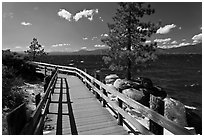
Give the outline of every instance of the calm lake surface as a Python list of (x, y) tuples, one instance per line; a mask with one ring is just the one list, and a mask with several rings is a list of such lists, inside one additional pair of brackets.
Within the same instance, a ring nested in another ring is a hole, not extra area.
[[(202, 116), (202, 55), (160, 55), (157, 60), (141, 71), (134, 71), (133, 77), (139, 77), (141, 76), (150, 78), (154, 84), (159, 86), (163, 88), (169, 96), (174, 98), (189, 106), (196, 107), (197, 111), (196, 113)], [(117, 73), (120, 76), (125, 73), (119, 72), (113, 72), (107, 69), (107, 67), (102, 59), (102, 56), (98, 55), (91, 55), (85, 56), (75, 55), (69, 56), (71, 55), (48, 55), (48, 56), (38, 59), (40, 61), (55, 64), (68, 66), (72, 65), (79, 68), (83, 70), (86, 68), (88, 73), (92, 75), (94, 71), (99, 70), (103, 73), (102, 78), (109, 74)]]

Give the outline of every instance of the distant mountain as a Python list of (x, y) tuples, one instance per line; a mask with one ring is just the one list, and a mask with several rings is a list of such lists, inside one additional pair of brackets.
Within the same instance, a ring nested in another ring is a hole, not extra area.
[[(157, 51), (158, 54), (202, 54), (202, 43), (198, 43), (200, 44), (192, 45), (184, 46), (175, 48), (165, 49), (158, 48)], [(96, 50), (91, 50), (93, 51), (85, 50), (81, 50), (74, 52), (50, 52), (49, 55), (105, 55), (107, 53), (108, 49), (98, 49)]]
[(198, 43), (200, 44), (193, 45), (189, 45), (175, 48), (165, 49), (159, 49), (157, 50), (158, 54), (202, 54), (202, 43)]
[(74, 52), (50, 52), (49, 55), (105, 55), (107, 51), (107, 49), (98, 49), (96, 50), (90, 50), (92, 51), (86, 50), (81, 50)]

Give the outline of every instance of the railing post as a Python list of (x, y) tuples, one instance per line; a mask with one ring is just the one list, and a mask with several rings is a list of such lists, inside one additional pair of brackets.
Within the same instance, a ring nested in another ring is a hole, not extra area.
[[(164, 115), (164, 101), (163, 101), (160, 99), (150, 94), (150, 109), (151, 109), (162, 115)], [(152, 132), (157, 135), (163, 135), (163, 127), (154, 122), (155, 121), (150, 120), (149, 125), (151, 133)]]
[[(106, 90), (101, 87), (100, 86), (102, 93), (103, 91), (104, 96), (107, 96), (107, 94)], [(102, 101), (102, 106), (105, 107), (106, 107), (106, 103), (107, 104), (104, 98)]]
[(39, 103), (41, 99), (41, 97), (40, 93), (35, 96), (35, 100), (36, 108)]
[[(118, 112), (118, 125), (123, 125), (123, 119), (122, 115)], [(122, 107), (122, 99), (121, 101), (118, 97), (118, 104), (121, 109)], [(119, 92), (122, 93), (122, 89), (119, 88)]]
[(47, 67), (45, 65), (45, 78), (46, 76)]
[[(95, 78), (98, 80), (100, 80), (100, 74), (99, 76), (100, 70), (97, 70), (95, 73)], [(95, 91), (95, 95), (97, 99), (100, 99), (100, 97), (98, 93), (96, 92)], [(100, 87), (95, 83), (94, 82), (94, 86), (98, 88), (99, 90)]]

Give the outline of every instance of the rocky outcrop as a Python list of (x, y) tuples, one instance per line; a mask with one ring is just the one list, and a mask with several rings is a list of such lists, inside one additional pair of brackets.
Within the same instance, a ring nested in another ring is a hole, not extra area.
[(148, 107), (149, 106), (149, 102), (150, 94), (145, 90), (139, 90), (132, 88), (128, 88), (130, 89), (126, 89), (122, 91), (122, 93), (134, 100)]
[(187, 124), (186, 116), (186, 112), (184, 104), (179, 101), (176, 100), (171, 98), (165, 98), (164, 101), (165, 105), (165, 109), (164, 116), (165, 117), (174, 122), (178, 124), (183, 127), (189, 126)]
[(105, 83), (107, 84), (111, 84), (114, 85), (112, 84), (116, 81), (115, 80), (119, 78), (116, 74), (111, 74), (105, 77)]

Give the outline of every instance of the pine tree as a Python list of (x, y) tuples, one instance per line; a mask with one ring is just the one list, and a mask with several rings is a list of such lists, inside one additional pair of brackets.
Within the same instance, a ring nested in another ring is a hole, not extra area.
[(106, 64), (109, 64), (111, 70), (127, 70), (127, 74), (126, 78), (130, 80), (131, 78), (131, 69), (135, 66), (139, 65), (145, 62), (153, 60), (156, 58), (155, 51), (156, 47), (156, 43), (146, 44), (145, 43), (146, 39), (156, 32), (159, 27), (159, 23), (155, 24), (151, 22), (142, 22), (141, 20), (144, 15), (150, 15), (154, 13), (154, 9), (151, 9), (151, 5), (147, 5), (145, 8), (145, 3), (141, 3), (129, 2), (128, 3), (120, 2), (116, 14), (113, 18), (114, 23), (112, 24), (108, 24), (109, 32), (109, 36), (101, 40), (104, 43), (110, 47), (109, 50), (108, 56), (104, 56), (103, 58)]
[(29, 50), (25, 51), (25, 54), (26, 52), (29, 56), (30, 57), (31, 57), (33, 61), (34, 61), (37, 56), (40, 56), (48, 54), (46, 53), (45, 52), (41, 45), (39, 44), (37, 39), (35, 38), (33, 38), (33, 42), (32, 40), (30, 47), (29, 45)]

